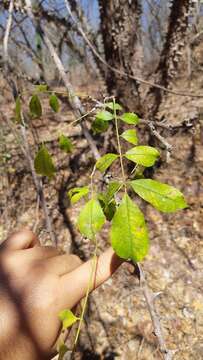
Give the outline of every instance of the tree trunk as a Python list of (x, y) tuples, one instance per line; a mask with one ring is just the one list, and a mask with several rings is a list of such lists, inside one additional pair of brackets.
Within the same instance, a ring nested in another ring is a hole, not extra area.
[[(156, 82), (161, 85), (167, 88), (178, 71), (178, 67), (186, 41), (187, 37), (187, 30), (189, 22), (189, 15), (192, 5), (192, 0), (173, 0), (170, 13), (168, 25), (168, 30), (166, 36), (165, 43), (162, 50), (159, 63), (156, 70), (155, 77)], [(163, 97), (163, 91), (159, 89), (155, 88), (151, 88), (147, 96), (148, 103), (149, 103), (151, 108), (148, 111), (148, 116), (155, 117), (157, 113)]]
[[(140, 26), (139, 22), (141, 13), (141, 9), (138, 0), (109, 0), (108, 3), (104, 0), (99, 0), (101, 23), (101, 30), (103, 39), (105, 58), (108, 64), (115, 68), (133, 75), (137, 73), (141, 67), (142, 54), (140, 40)], [(106, 73), (106, 83), (109, 94), (116, 96), (120, 102), (133, 111), (140, 113), (141, 109), (140, 103), (139, 90), (137, 82), (126, 77), (122, 77), (107, 68)]]

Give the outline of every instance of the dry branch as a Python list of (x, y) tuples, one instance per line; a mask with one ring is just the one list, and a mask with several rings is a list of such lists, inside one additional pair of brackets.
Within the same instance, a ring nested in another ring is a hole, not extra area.
[(161, 353), (163, 354), (164, 360), (172, 360), (173, 358), (174, 350), (169, 350), (166, 345), (165, 343), (163, 331), (160, 320), (160, 318), (155, 306), (155, 300), (159, 294), (154, 293), (149, 289), (144, 273), (140, 264), (133, 264), (134, 268), (134, 275), (139, 278), (140, 286), (143, 292), (143, 293), (152, 322), (154, 328), (154, 332), (157, 338), (157, 339)]
[[(57, 68), (60, 74), (65, 86), (69, 96), (69, 103), (72, 108), (74, 113), (77, 118), (85, 115), (85, 110), (79, 98), (76, 96), (71, 83), (70, 82), (63, 65), (61, 60), (58, 55), (51, 41), (48, 36), (47, 31), (42, 29), (39, 23), (38, 25), (33, 14), (30, 0), (25, 0), (27, 12), (30, 18), (35, 25), (37, 25), (43, 39)], [(86, 125), (83, 121), (81, 124), (82, 131), (89, 145), (96, 160), (100, 157), (100, 155), (96, 145), (91, 135), (90, 134)]]
[[(56, 245), (56, 239), (54, 231), (53, 231), (51, 219), (50, 219), (46, 202), (41, 181), (39, 180), (35, 171), (33, 160), (31, 154), (30, 147), (28, 142), (26, 130), (24, 120), (24, 116), (22, 111), (21, 116), (24, 123), (20, 125), (21, 135), (22, 136), (24, 145), (21, 144), (21, 147), (23, 150), (24, 155), (29, 165), (33, 180), (37, 193), (39, 199), (40, 199), (41, 203), (44, 213), (46, 224), (46, 226), (53, 244)], [(12, 17), (14, 5), (14, 1), (11, 0), (9, 8), (9, 15), (6, 27), (6, 31), (5, 31), (3, 51), (4, 57), (4, 63), (5, 75), (6, 79), (11, 87), (12, 87), (14, 99), (18, 96), (18, 92), (16, 87), (12, 79), (11, 84), (10, 85), (8, 70), (8, 44), (9, 38), (12, 22)], [(4, 115), (4, 119), (6, 118)], [(14, 84), (14, 89), (13, 87)], [(7, 121), (8, 124), (8, 120)]]
[(153, 83), (153, 82), (145, 80), (139, 77), (130, 74), (115, 68), (108, 64), (97, 51), (86, 35), (82, 28), (78, 24), (75, 19), (70, 8), (67, 0), (64, 0), (66, 5), (67, 10), (74, 24), (78, 29), (78, 30), (81, 34), (84, 40), (87, 44), (92, 52), (95, 56), (97, 58), (104, 64), (107, 68), (123, 77), (126, 77), (134, 80), (138, 82), (157, 89), (162, 90), (165, 92), (180, 96), (186, 96), (194, 98), (203, 98), (203, 94), (196, 94), (188, 93), (187, 91), (183, 91), (179, 92), (178, 90), (171, 90), (161, 85)]
[(13, 12), (14, 6), (14, 0), (11, 0), (10, 3), (8, 13), (9, 13), (7, 22), (6, 27), (5, 33), (3, 41), (3, 57), (5, 69), (6, 72), (8, 72), (8, 67), (9, 63), (8, 62), (9, 57), (8, 56), (8, 42), (11, 29), (12, 23)]

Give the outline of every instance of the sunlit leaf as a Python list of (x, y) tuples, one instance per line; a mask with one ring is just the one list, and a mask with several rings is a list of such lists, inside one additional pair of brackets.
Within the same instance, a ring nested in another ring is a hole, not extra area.
[(178, 210), (187, 207), (183, 194), (180, 191), (173, 187), (159, 182), (151, 179), (141, 179), (139, 180), (135, 180), (130, 182), (133, 189), (139, 196), (148, 202), (153, 206), (160, 211), (167, 212), (173, 212)]
[(44, 176), (48, 176), (50, 178), (53, 176), (56, 170), (51, 156), (48, 151), (48, 149), (44, 146), (46, 145), (42, 145), (37, 153), (35, 157), (34, 164), (35, 169), (37, 174)]
[(113, 119), (114, 117), (114, 116), (111, 112), (104, 110), (96, 114), (96, 118), (104, 121), (109, 121)]
[(135, 129), (129, 129), (125, 131), (120, 135), (123, 139), (124, 139), (130, 143), (135, 144), (133, 145), (137, 145), (138, 142), (137, 133)]
[(79, 320), (79, 318), (75, 316), (71, 310), (67, 309), (63, 310), (59, 313), (59, 318), (62, 322), (62, 329), (64, 330), (71, 326), (77, 321)]
[(42, 108), (40, 100), (38, 96), (37, 95), (33, 95), (30, 101), (29, 106), (31, 114), (37, 117), (40, 117), (42, 114)]
[(21, 108), (21, 102), (19, 97), (17, 97), (15, 104), (15, 121), (18, 123), (22, 123)]
[(119, 257), (126, 259), (130, 259), (136, 262), (141, 261), (148, 252), (149, 244), (147, 227), (146, 226), (144, 217), (142, 213), (136, 204), (131, 200), (127, 194), (125, 194), (120, 205), (116, 211), (112, 221), (112, 225), (110, 234), (112, 246)]
[(98, 200), (96, 199), (91, 199), (91, 200), (87, 202), (83, 209), (81, 211), (78, 220), (78, 227), (81, 233), (81, 234), (90, 239), (94, 240), (96, 234), (102, 227), (105, 221), (105, 217), (100, 204)]
[(109, 103), (105, 103), (105, 107), (110, 108), (108, 109), (115, 110), (113, 109), (118, 110), (122, 110), (122, 106), (120, 104), (112, 102), (107, 102)]
[(98, 118), (96, 118), (93, 122), (91, 127), (94, 133), (100, 133), (104, 132), (108, 129), (109, 125), (110, 124), (106, 121), (102, 120)]
[(123, 115), (119, 117), (121, 120), (128, 124), (133, 124), (135, 125), (139, 123), (139, 117), (134, 113), (124, 113)]
[(79, 201), (82, 197), (86, 196), (89, 192), (89, 187), (87, 186), (83, 186), (85, 187), (78, 187), (72, 188), (72, 189), (68, 191), (67, 195), (68, 195), (72, 204), (74, 204)]
[(37, 92), (47, 92), (48, 88), (47, 84), (38, 84), (40, 85), (36, 85), (35, 88)]
[(59, 110), (59, 102), (57, 96), (55, 94), (51, 94), (49, 98), (49, 104), (52, 109), (54, 112), (58, 112)]
[(98, 160), (97, 160), (96, 164), (96, 168), (102, 172), (106, 171), (109, 166), (117, 159), (119, 155), (111, 153), (109, 153), (103, 156)]
[(160, 155), (158, 150), (156, 148), (148, 146), (137, 146), (127, 151), (124, 155), (127, 159), (132, 161), (138, 164), (148, 167), (152, 166), (155, 163), (159, 156)]
[(73, 145), (70, 139), (66, 136), (62, 134), (61, 136), (60, 134), (59, 141), (59, 145), (60, 149), (66, 152), (67, 153), (68, 153), (72, 152), (73, 148)]

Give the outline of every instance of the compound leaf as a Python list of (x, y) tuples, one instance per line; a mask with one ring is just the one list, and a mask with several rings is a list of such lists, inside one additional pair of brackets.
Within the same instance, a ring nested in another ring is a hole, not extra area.
[(66, 152), (67, 153), (68, 153), (72, 152), (73, 148), (73, 145), (70, 139), (66, 136), (62, 134), (61, 136), (60, 134), (59, 141), (59, 145), (60, 149)]
[(160, 155), (158, 150), (156, 148), (148, 146), (137, 146), (127, 151), (124, 156), (129, 160), (130, 160), (138, 164), (148, 167), (153, 166), (159, 156)]
[(31, 114), (37, 117), (40, 117), (42, 114), (42, 108), (41, 103), (39, 98), (36, 94), (34, 95), (33, 95), (30, 101), (29, 106)]
[(83, 186), (85, 187), (78, 187), (72, 188), (72, 189), (68, 191), (67, 195), (69, 196), (71, 203), (72, 204), (74, 204), (79, 201), (82, 197), (86, 196), (89, 192), (89, 190), (88, 186)]
[(137, 125), (139, 122), (139, 117), (134, 113), (124, 113), (123, 115), (119, 117), (121, 120), (128, 124), (132, 124)]
[(37, 153), (35, 157), (34, 164), (35, 169), (37, 174), (44, 176), (48, 176), (50, 178), (53, 176), (56, 170), (51, 156), (48, 151), (48, 149), (44, 146), (46, 145), (42, 145)]
[(119, 156), (120, 155), (112, 153), (108, 153), (106, 154), (97, 160), (96, 164), (96, 168), (102, 172), (106, 171), (107, 169)]
[(96, 234), (102, 227), (105, 221), (105, 217), (100, 204), (98, 200), (96, 199), (92, 199), (86, 203), (84, 207), (81, 211), (78, 220), (78, 227), (81, 233), (81, 234), (90, 239), (94, 240)]
[(114, 117), (114, 116), (111, 112), (104, 110), (96, 114), (96, 118), (104, 121), (111, 121)]
[(137, 145), (138, 142), (137, 133), (135, 129), (129, 129), (125, 131), (120, 135), (123, 139), (124, 139), (130, 143), (135, 144), (133, 145)]
[(63, 310), (59, 313), (59, 318), (62, 322), (62, 329), (64, 330), (71, 326), (77, 321), (79, 320), (79, 318), (75, 316), (71, 310), (67, 309)]
[(159, 182), (151, 179), (141, 179), (139, 180), (135, 180), (130, 182), (133, 189), (139, 196), (148, 202), (158, 210), (164, 212), (174, 212), (180, 209), (184, 209), (187, 205), (183, 195), (180, 191), (173, 187)]
[(147, 253), (149, 246), (148, 233), (144, 217), (142, 213), (138, 207), (130, 198), (126, 193), (123, 198), (121, 203), (116, 211), (112, 221), (111, 233), (110, 234), (112, 246), (119, 257), (126, 259), (130, 259), (135, 262), (141, 261)]
[(59, 102), (57, 96), (55, 94), (51, 94), (49, 98), (49, 104), (53, 111), (57, 113), (59, 110)]
[(108, 109), (115, 110), (113, 109), (118, 110), (122, 110), (122, 106), (120, 104), (112, 102), (107, 102), (109, 103), (105, 103), (105, 107), (110, 108)]

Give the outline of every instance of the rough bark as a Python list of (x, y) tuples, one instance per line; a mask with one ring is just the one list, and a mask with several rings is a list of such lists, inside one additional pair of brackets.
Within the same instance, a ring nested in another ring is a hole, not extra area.
[[(140, 24), (139, 24), (141, 9), (137, 0), (130, 1), (122, 0), (109, 0), (107, 5), (105, 0), (99, 0), (101, 23), (101, 30), (103, 38), (105, 57), (108, 64), (115, 68), (126, 72), (130, 74), (135, 75), (140, 67), (141, 61), (141, 48), (139, 36)], [(109, 93), (116, 95), (118, 99), (130, 109), (139, 112), (141, 111), (138, 85), (135, 80), (121, 77), (117, 74), (112, 72), (111, 70), (106, 70), (106, 82)]]
[[(189, 21), (189, 16), (192, 5), (192, 0), (174, 0), (171, 4), (171, 10), (169, 18), (168, 27), (164, 46), (161, 53), (160, 60), (155, 73), (155, 79), (157, 83), (167, 88), (170, 84), (173, 78), (177, 75), (180, 61), (187, 38), (187, 32)], [(148, 94), (148, 103), (150, 103), (150, 109), (148, 109), (148, 113), (151, 117), (156, 115), (163, 98), (163, 92), (159, 89), (155, 88), (151, 88)]]

